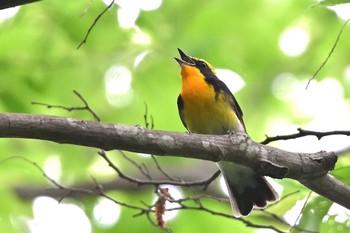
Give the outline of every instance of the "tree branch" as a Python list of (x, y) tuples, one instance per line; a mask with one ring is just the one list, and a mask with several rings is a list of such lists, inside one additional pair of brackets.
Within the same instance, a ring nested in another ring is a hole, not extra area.
[(265, 140), (261, 142), (260, 143), (265, 145), (273, 141), (284, 140), (294, 139), (307, 136), (315, 136), (319, 140), (324, 137), (326, 136), (337, 135), (343, 135), (350, 136), (350, 131), (341, 130), (335, 131), (320, 132), (316, 131), (308, 130), (300, 128), (297, 128), (298, 132), (298, 133), (282, 135), (273, 136), (273, 137), (268, 136), (267, 135)]
[(302, 153), (294, 153), (253, 142), (246, 134), (240, 133), (229, 135), (204, 135), (151, 130), (138, 126), (132, 126), (85, 121), (76, 119), (41, 115), (20, 114), (2, 113), (0, 117), (0, 137), (7, 138), (29, 138), (99, 148), (106, 150), (118, 149), (143, 153), (148, 153), (161, 156), (168, 155), (212, 161), (229, 161), (251, 167), (262, 175), (266, 175), (276, 178), (290, 178), (298, 180), (314, 191), (345, 207), (350, 209), (350, 188), (336, 180), (331, 176), (326, 174), (333, 169), (337, 159), (336, 155), (332, 152)]
[(84, 38), (78, 46), (77, 49), (79, 49), (82, 45), (86, 43), (89, 36), (92, 30), (95, 26), (99, 20), (106, 12), (109, 8), (111, 8), (115, 1), (116, 0), (112, 0), (108, 6), (97, 16), (92, 24), (89, 28)]
[(307, 89), (311, 81), (315, 79), (315, 78), (318, 74), (323, 68), (327, 63), (330, 58), (334, 52), (334, 51), (345, 28), (347, 24), (350, 20), (350, 19), (349, 19), (345, 21), (345, 22), (341, 28), (333, 45), (325, 60), (322, 63), (315, 72), (310, 79), (309, 79), (305, 89)]

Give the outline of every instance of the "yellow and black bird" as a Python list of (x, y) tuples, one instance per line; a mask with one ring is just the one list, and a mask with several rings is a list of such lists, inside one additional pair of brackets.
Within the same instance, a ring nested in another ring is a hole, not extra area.
[[(182, 85), (181, 93), (178, 98), (177, 103), (180, 117), (183, 124), (189, 132), (204, 134), (227, 134), (239, 131), (246, 131), (243, 119), (243, 113), (235, 98), (228, 88), (216, 75), (214, 68), (204, 60), (188, 56), (182, 50), (178, 49), (181, 59), (175, 58), (181, 67)], [(230, 201), (235, 216), (248, 215), (254, 206), (262, 208), (266, 206), (268, 201), (274, 201), (278, 199), (278, 195), (275, 191), (263, 176), (259, 175), (252, 169), (248, 167), (229, 162), (217, 162), (220, 169), (226, 182), (229, 193)]]

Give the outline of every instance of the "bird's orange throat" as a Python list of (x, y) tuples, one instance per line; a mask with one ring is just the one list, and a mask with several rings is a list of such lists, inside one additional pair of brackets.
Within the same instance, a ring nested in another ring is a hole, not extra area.
[(191, 106), (197, 106), (202, 104), (200, 103), (204, 103), (207, 101), (212, 102), (209, 100), (213, 100), (215, 93), (213, 88), (209, 86), (209, 85), (205, 80), (202, 74), (197, 70), (190, 67), (189, 68), (185, 67), (187, 68), (182, 68), (181, 72), (182, 80), (182, 86), (181, 95), (185, 102), (187, 102), (191, 103)]
[(181, 96), (184, 104), (183, 103), (182, 115), (189, 131), (197, 133), (216, 134), (225, 134), (229, 131), (245, 130), (239, 120), (236, 114), (233, 110), (228, 96), (221, 92), (216, 93), (214, 87), (206, 81), (204, 76), (198, 70), (190, 68), (183, 68), (181, 72), (182, 80)]

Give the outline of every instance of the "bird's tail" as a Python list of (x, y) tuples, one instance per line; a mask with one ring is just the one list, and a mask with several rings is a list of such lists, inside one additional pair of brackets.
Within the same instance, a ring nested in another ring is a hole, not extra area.
[(243, 215), (245, 216), (249, 214), (254, 206), (261, 208), (265, 207), (267, 204), (267, 202), (272, 202), (278, 200), (278, 195), (276, 192), (264, 177), (259, 175), (255, 173), (253, 169), (245, 166), (239, 165), (229, 162), (219, 162), (218, 164), (226, 183), (228, 189), (230, 201), (234, 214), (237, 217)]

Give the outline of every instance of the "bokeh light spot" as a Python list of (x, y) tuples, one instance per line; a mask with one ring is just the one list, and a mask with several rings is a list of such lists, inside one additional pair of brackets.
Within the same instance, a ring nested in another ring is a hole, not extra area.
[(128, 6), (126, 7), (120, 7), (118, 10), (118, 21), (121, 28), (126, 28), (126, 29), (135, 27), (136, 25), (136, 21), (139, 15), (140, 11), (141, 10), (132, 6)]
[(9, 8), (0, 10), (0, 24), (6, 20), (11, 18), (15, 16), (18, 12), (20, 8), (20, 6), (16, 6), (16, 7)]
[(53, 155), (55, 156), (49, 156), (45, 161), (43, 167), (44, 172), (52, 179), (56, 181), (59, 181), (61, 177), (61, 162), (59, 156)]
[(297, 82), (297, 80), (295, 76), (293, 74), (289, 73), (280, 73), (282, 74), (278, 74), (272, 83), (272, 92), (276, 98), (283, 101), (287, 101), (291, 100), (293, 96), (292, 89), (291, 87)]
[(225, 83), (232, 93), (235, 93), (244, 87), (245, 83), (242, 77), (238, 74), (231, 70), (227, 69), (217, 68), (219, 69), (215, 69), (216, 72), (219, 79)]
[(138, 54), (135, 59), (134, 62), (134, 68), (136, 68), (144, 59), (149, 53), (149, 51), (147, 50), (145, 51), (144, 51)]
[(305, 30), (299, 27), (289, 27), (284, 31), (280, 37), (279, 44), (281, 51), (285, 54), (289, 56), (296, 57), (302, 55), (306, 50), (310, 40), (309, 35)]
[(139, 6), (141, 10), (146, 11), (150, 11), (158, 9), (161, 5), (162, 4), (162, 0), (138, 0)]
[(91, 224), (89, 220), (83, 210), (78, 206), (74, 204), (70, 204), (60, 203), (54, 199), (50, 197), (39, 197), (34, 200), (33, 205), (33, 211), (34, 219), (29, 222), (30, 233), (48, 233), (46, 232), (55, 233), (77, 233), (75, 232), (84, 233), (91, 233)]
[(100, 199), (96, 205), (93, 210), (93, 214), (95, 222), (100, 226), (104, 228), (108, 228), (116, 224), (116, 223), (119, 219), (121, 211), (120, 206), (118, 205), (114, 202), (108, 199)]
[(104, 76), (106, 93), (108, 102), (112, 105), (116, 107), (123, 107), (131, 103), (133, 99), (134, 93), (131, 87), (132, 75), (130, 70), (126, 67), (122, 65), (114, 65), (109, 68), (106, 72)]
[(151, 42), (151, 38), (147, 33), (143, 31), (138, 27), (136, 27), (138, 26), (134, 27), (135, 31), (133, 35), (132, 40), (135, 44), (146, 45), (150, 44)]
[(350, 19), (350, 3), (347, 3), (343, 4), (338, 4), (333, 6), (329, 6), (326, 8), (328, 8), (336, 13), (338, 17), (345, 21), (349, 19)]

